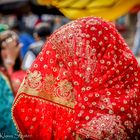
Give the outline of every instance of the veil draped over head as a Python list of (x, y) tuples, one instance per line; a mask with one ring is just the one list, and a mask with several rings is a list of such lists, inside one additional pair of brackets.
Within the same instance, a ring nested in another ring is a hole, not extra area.
[(139, 90), (140, 86), (140, 79), (138, 64), (126, 43), (114, 27), (114, 25), (99, 18), (88, 17), (86, 18), (82, 18), (71, 22), (63, 26), (50, 36), (43, 49), (28, 72), (20, 88), (15, 100), (12, 111), (13, 111), (13, 117), (16, 124), (23, 137), (28, 134), (29, 139), (54, 140), (66, 139), (70, 140), (75, 139), (92, 139), (99, 140), (106, 139), (113, 140), (140, 139), (140, 116), (139, 118), (140, 110), (139, 108), (140, 104), (140, 94)]

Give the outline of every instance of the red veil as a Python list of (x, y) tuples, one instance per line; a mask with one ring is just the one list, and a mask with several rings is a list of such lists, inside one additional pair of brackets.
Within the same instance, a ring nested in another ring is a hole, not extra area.
[(138, 68), (138, 64), (136, 60), (125, 42), (116, 30), (114, 26), (110, 23), (98, 18), (88, 17), (89, 18), (84, 18), (73, 21), (62, 27), (52, 34), (46, 43), (42, 51), (37, 58), (28, 72), (19, 90), (14, 103), (12, 111), (13, 113), (13, 117), (17, 127), (21, 133), (22, 138), (37, 140), (58, 140), (89, 139), (100, 140), (104, 139), (113, 140), (140, 139), (140, 109), (138, 108), (140, 104), (140, 94), (139, 90), (140, 84)]

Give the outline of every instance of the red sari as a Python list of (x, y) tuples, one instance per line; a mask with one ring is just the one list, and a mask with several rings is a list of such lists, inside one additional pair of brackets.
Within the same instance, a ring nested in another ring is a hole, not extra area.
[(140, 109), (138, 108), (140, 104), (140, 94), (139, 90), (140, 86), (140, 76), (137, 62), (126, 43), (112, 24), (103, 20), (98, 18), (88, 17), (89, 18), (84, 18), (73, 21), (57, 30), (55, 33), (53, 33), (46, 43), (42, 51), (37, 58), (28, 72), (18, 92), (12, 109), (13, 117), (17, 127), (21, 134), (22, 138), (34, 140), (63, 140), (86, 139), (102, 140), (104, 139), (113, 140), (140, 139)]

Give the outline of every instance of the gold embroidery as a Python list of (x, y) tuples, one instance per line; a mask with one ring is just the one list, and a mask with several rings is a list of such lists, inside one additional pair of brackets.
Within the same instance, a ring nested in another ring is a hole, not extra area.
[(71, 82), (68, 82), (65, 78), (65, 80), (59, 82), (57, 88), (55, 89), (57, 94), (57, 96), (64, 98), (69, 98), (69, 95), (70, 97), (72, 93), (71, 92), (72, 88), (73, 89)]
[(40, 97), (55, 103), (63, 105), (69, 107), (73, 108), (74, 106), (74, 99), (75, 101), (74, 95), (72, 83), (65, 79), (63, 80), (58, 81), (53, 75), (47, 75), (44, 77), (42, 77), (41, 73), (37, 71), (32, 72), (34, 73), (30, 72), (29, 72), (28, 76), (24, 82), (21, 86), (19, 90), (19, 94), (21, 93), (25, 93), (31, 95)]
[(79, 130), (78, 131), (79, 134), (83, 134), (84, 135), (88, 138), (99, 139), (105, 139), (103, 138), (110, 139), (116, 139), (114, 140), (122, 139), (126, 139), (127, 135), (125, 131), (124, 125), (123, 127), (121, 120), (116, 116), (114, 115), (108, 115), (108, 114), (106, 115), (98, 114), (97, 117), (92, 118), (92, 120), (87, 123), (85, 127), (84, 127)]
[(42, 77), (40, 72), (36, 71), (35, 71), (32, 73), (30, 72), (27, 78), (27, 81), (30, 87), (33, 88), (37, 89), (40, 88), (41, 84)]
[(52, 76), (54, 75), (47, 75), (49, 76), (46, 75), (45, 79), (44, 77), (44, 82), (43, 86), (44, 84), (44, 90), (46, 91), (48, 91), (51, 92), (49, 91), (54, 92), (51, 90), (53, 90), (52, 86), (54, 85), (56, 79)]

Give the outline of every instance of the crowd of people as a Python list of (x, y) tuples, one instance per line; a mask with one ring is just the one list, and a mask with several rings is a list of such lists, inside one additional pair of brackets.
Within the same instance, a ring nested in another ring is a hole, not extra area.
[(0, 17), (0, 81), (0, 107), (0, 136), (6, 139), (17, 139), (44, 140), (81, 140), (88, 139), (101, 140), (105, 139), (112, 140), (125, 140), (140, 139), (140, 107), (140, 94), (139, 90), (140, 86), (140, 75), (138, 63), (133, 54), (116, 28), (114, 24), (99, 18), (91, 17), (83, 18), (72, 21), (60, 16), (55, 16), (43, 15), (39, 17), (30, 12), (27, 17), (23, 16), (23, 20), (18, 21), (14, 16), (8, 26)]
[[(28, 17), (23, 17), (23, 21), (19, 20), (14, 16), (13, 15), (6, 18), (4, 15), (4, 17), (0, 16), (0, 54), (0, 90), (0, 107), (1, 105), (0, 114), (1, 112), (0, 119), (0, 134), (2, 138), (8, 139), (12, 138), (19, 139), (19, 136), (13, 123), (12, 117), (11, 116), (11, 112), (12, 104), (17, 93), (20, 85), (24, 78), (27, 70), (29, 69), (34, 60), (37, 56), (41, 50), (44, 44), (47, 39), (51, 34), (53, 32), (59, 27), (63, 25), (64, 23), (62, 19), (64, 17), (44, 15), (42, 16), (42, 20), (37, 17), (38, 16), (31, 13), (29, 13)], [(66, 23), (69, 20), (65, 20)], [(55, 19), (56, 21), (57, 24), (55, 24)], [(59, 17), (61, 19), (58, 21)]]

